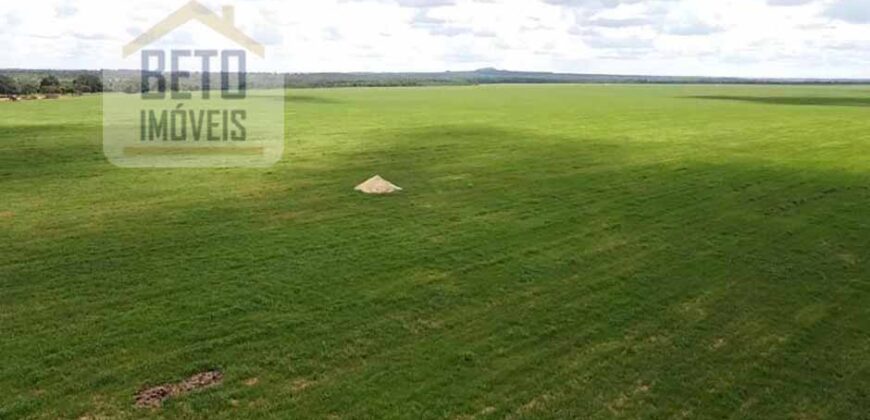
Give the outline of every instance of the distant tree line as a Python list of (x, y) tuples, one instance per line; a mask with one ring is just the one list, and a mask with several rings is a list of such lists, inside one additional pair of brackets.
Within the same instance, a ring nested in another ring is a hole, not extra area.
[[(834, 79), (762, 79), (706, 77), (578, 74), (535, 72), (517, 72), (486, 68), (473, 71), (456, 72), (408, 73), (247, 73), (247, 89), (322, 88), (333, 87), (421, 86), (440, 85), (459, 85), (529, 83), (609, 83), (664, 84), (868, 84), (870, 80)], [(41, 94), (50, 95), (110, 92), (139, 93), (144, 89), (138, 70), (88, 71), (52, 70), (0, 70), (0, 95), (28, 95)], [(202, 89), (204, 79), (208, 76), (211, 89), (220, 89), (221, 74), (210, 74), (192, 73), (179, 80), (179, 88), (184, 91), (196, 91)], [(164, 86), (170, 86), (171, 74), (164, 74), (165, 80)]]
[(48, 74), (42, 75), (30, 71), (5, 73), (0, 70), (0, 95), (10, 96), (19, 95), (34, 95), (38, 94), (51, 95), (97, 93), (104, 91), (102, 80), (98, 73), (92, 72), (74, 74), (62, 78), (55, 74)]

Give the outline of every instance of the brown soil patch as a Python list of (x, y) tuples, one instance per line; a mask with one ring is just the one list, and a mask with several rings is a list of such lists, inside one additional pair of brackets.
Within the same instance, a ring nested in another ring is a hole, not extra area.
[(249, 386), (254, 386), (258, 384), (259, 380), (259, 379), (255, 377), (245, 380), (244, 383), (245, 385), (251, 387)]
[(223, 381), (223, 374), (219, 371), (208, 371), (192, 376), (184, 381), (173, 384), (166, 384), (145, 389), (136, 394), (135, 406), (142, 408), (154, 408), (161, 407), (164, 401), (170, 398), (181, 396), (194, 391), (218, 385)]

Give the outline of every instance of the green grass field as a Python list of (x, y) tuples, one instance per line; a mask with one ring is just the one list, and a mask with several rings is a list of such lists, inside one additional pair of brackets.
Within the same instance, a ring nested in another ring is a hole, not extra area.
[[(507, 418), (862, 418), (870, 408), (870, 87), (616, 86), (511, 86), (445, 88), (296, 90), (288, 95), (285, 159), (271, 169), (172, 170), (115, 168), (102, 157), (99, 97), (0, 104), (0, 418), (415, 418), (436, 419)], [(135, 392), (217, 367), (226, 375), (221, 386), (169, 400), (156, 411), (133, 407)], [(398, 196), (372, 197), (353, 192), (354, 185), (377, 173), (405, 188)]]

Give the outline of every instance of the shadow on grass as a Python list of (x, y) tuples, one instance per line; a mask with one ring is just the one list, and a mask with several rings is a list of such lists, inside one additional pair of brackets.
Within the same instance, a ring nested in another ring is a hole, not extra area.
[(323, 96), (306, 95), (288, 94), (285, 98), (286, 103), (314, 104), (336, 104), (341, 102), (334, 99), (322, 97)]
[(49, 124), (47, 125), (22, 125), (2, 127), (0, 134), (0, 180), (13, 178), (17, 180), (69, 175), (70, 171), (79, 174), (85, 174), (84, 167), (96, 170), (107, 162), (102, 153), (101, 137), (102, 133), (98, 125), (68, 124)]
[(771, 105), (815, 106), (852, 107), (870, 107), (870, 96), (866, 97), (799, 97), (777, 96), (743, 96), (721, 95), (704, 95), (700, 96), (689, 96), (683, 98), (690, 99), (729, 101), (744, 102)]

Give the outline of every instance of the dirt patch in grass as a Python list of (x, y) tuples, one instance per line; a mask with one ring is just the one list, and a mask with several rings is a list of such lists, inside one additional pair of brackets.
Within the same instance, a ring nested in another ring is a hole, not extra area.
[(636, 404), (637, 400), (643, 398), (644, 395), (649, 393), (652, 386), (643, 382), (638, 382), (631, 391), (622, 393), (618, 397), (607, 404), (607, 408), (613, 415), (622, 416), (626, 409), (630, 408)]
[(385, 194), (391, 194), (402, 190), (402, 188), (397, 186), (377, 175), (356, 186), (355, 190), (368, 194), (376, 194), (380, 195)]
[(314, 384), (314, 382), (303, 378), (296, 380), (292, 382), (291, 387), (292, 392), (300, 392), (306, 389)]
[(161, 407), (164, 401), (168, 399), (184, 395), (194, 391), (219, 385), (223, 379), (223, 374), (219, 371), (207, 371), (192, 376), (186, 380), (178, 383), (162, 385), (145, 389), (136, 394), (135, 405), (141, 408), (156, 408)]
[(506, 418), (513, 418), (529, 416), (535, 412), (543, 410), (551, 401), (555, 400), (555, 396), (548, 394), (543, 394), (536, 397), (519, 407), (514, 415), (507, 416)]
[(15, 217), (15, 213), (11, 211), (0, 211), (0, 220), (7, 219), (11, 219)]

